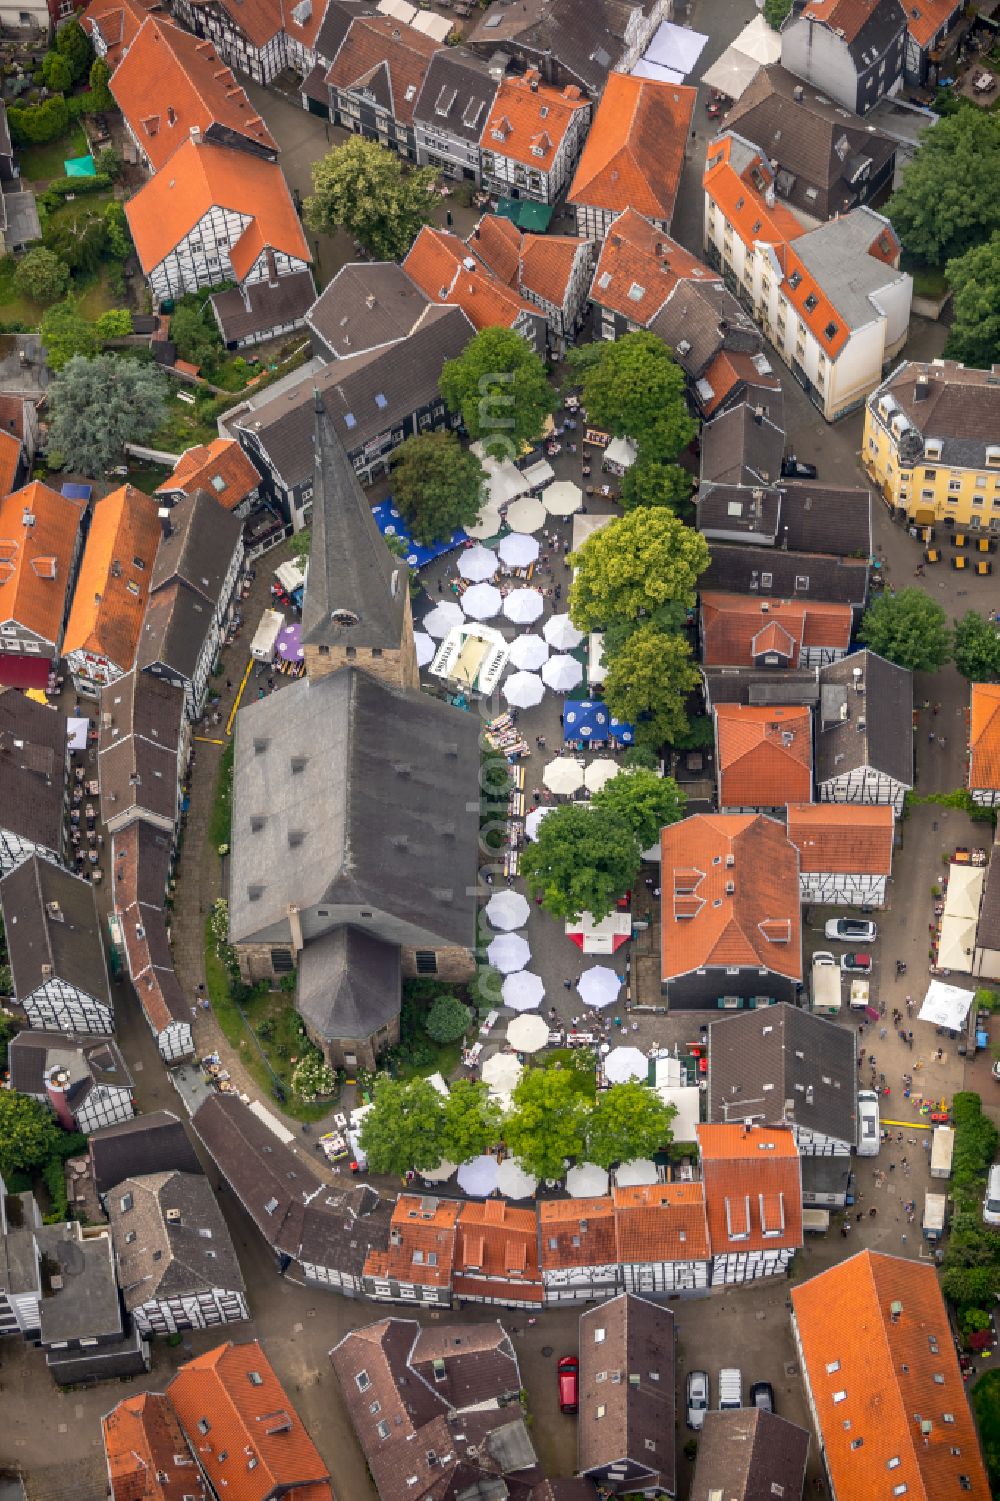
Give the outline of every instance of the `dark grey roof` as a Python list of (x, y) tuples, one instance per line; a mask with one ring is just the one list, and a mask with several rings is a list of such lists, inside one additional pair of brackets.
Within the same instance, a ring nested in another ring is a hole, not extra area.
[(167, 1171), (127, 1178), (109, 1195), (107, 1207), (123, 1299), (129, 1313), (149, 1300), (193, 1296), (212, 1288), (243, 1293), (244, 1283), (230, 1235), (212, 1187), (205, 1175)]
[(773, 669), (746, 667), (702, 667), (708, 705), (723, 703), (739, 703), (747, 705), (788, 704), (817, 704), (819, 697), (817, 668), (795, 668)]
[[(646, 1471), (660, 1477), (664, 1491), (675, 1494), (676, 1441), (675, 1426), (675, 1347), (674, 1318), (670, 1310), (627, 1292), (581, 1315), (579, 1326), (580, 1360), (578, 1444), (578, 1471), (594, 1474), (623, 1461), (625, 1468), (619, 1490), (625, 1490), (625, 1481)], [(599, 1373), (617, 1369), (622, 1375), (620, 1382), (595, 1381)], [(599, 1423), (592, 1418), (598, 1402), (605, 1407), (605, 1416)], [(604, 1329), (604, 1338), (597, 1343), (594, 1331)], [(655, 1449), (646, 1450), (646, 1438), (652, 1439)], [(627, 1489), (643, 1489), (637, 1483)]]
[(110, 1009), (112, 1004), (94, 885), (36, 856), (24, 861), (0, 883), (0, 898), (12, 972), (14, 994), (21, 1002), (50, 980), (62, 980)]
[(52, 1286), (52, 1274), (43, 1277), (43, 1295), (39, 1307), (41, 1338), (44, 1344), (120, 1334), (123, 1330), (109, 1234), (83, 1239), (78, 1223), (43, 1226), (35, 1231), (36, 1243), (46, 1265), (58, 1267), (55, 1276), (61, 1279), (62, 1286)]
[(466, 49), (458, 47), (443, 47), (433, 55), (413, 108), (414, 121), (436, 130), (444, 131), (477, 146), (497, 92), (498, 84), (491, 74), (485, 61)]
[(755, 595), (777, 599), (818, 601), (849, 604), (856, 608), (862, 608), (867, 598), (868, 560), (833, 557), (823, 554), (786, 551), (780, 548), (756, 547), (717, 542), (712, 548), (709, 567), (699, 580), (700, 590)]
[(783, 430), (763, 415), (758, 414), (745, 402), (715, 418), (702, 428), (701, 481), (703, 486), (712, 483), (742, 484), (747, 485), (776, 483), (779, 479), (785, 439)]
[(574, 81), (596, 97), (624, 52), (626, 29), (636, 12), (649, 13), (649, 2), (631, 4), (626, 0), (591, 0), (583, 7), (575, 0), (523, 0), (518, 6), (495, 0), (466, 39), (467, 44), (490, 55), (499, 47), (529, 63), (543, 64), (561, 80)]
[(800, 1160), (803, 1200), (807, 1204), (819, 1194), (834, 1194), (846, 1196), (852, 1174), (852, 1159), (846, 1155), (826, 1156), (814, 1153), (801, 1153)]
[(815, 772), (817, 785), (863, 766), (869, 766), (908, 788), (914, 785), (912, 716), (913, 700), (912, 673), (869, 651), (860, 651), (820, 669), (820, 706), (816, 721), (815, 748)]
[(303, 644), (399, 650), (403, 638), (409, 578), (405, 565), (391, 553), (375, 521), (371, 507), (318, 391), (314, 402), (314, 485), (310, 557), (302, 614), (302, 638)]
[[(850, 25), (850, 32), (845, 38), (846, 45), (858, 72), (865, 72), (887, 51), (906, 26), (906, 13), (898, 0), (874, 0), (869, 6), (850, 5), (844, 7), (846, 18), (841, 30)], [(839, 16), (836, 12), (827, 26), (838, 26)]]
[(0, 692), (0, 827), (31, 843), (57, 852), (61, 849), (67, 739), (66, 717), (60, 712), (29, 700), (23, 693), (12, 689)]
[(360, 1280), (369, 1250), (384, 1250), (388, 1248), (393, 1206), (392, 1200), (382, 1198), (370, 1187), (326, 1191), (307, 1206), (302, 1217), (297, 1254), (299, 1262), (337, 1269)]
[(107, 1381), (120, 1378), (142, 1377), (148, 1369), (148, 1349), (139, 1330), (133, 1327), (120, 1338), (91, 1347), (72, 1347), (68, 1349), (47, 1349), (45, 1355), (47, 1369), (55, 1382), (66, 1387), (88, 1384), (93, 1381)]
[(356, 262), (342, 267), (308, 311), (307, 324), (338, 358), (347, 358), (394, 343), (410, 334), (432, 303), (397, 262)]
[(977, 947), (1000, 950), (1000, 841), (996, 841), (994, 845), (984, 884), (976, 939)]
[(311, 272), (306, 268), (288, 275), (282, 275), (272, 284), (267, 281), (257, 281), (216, 294), (210, 300), (225, 343), (235, 343), (253, 336), (269, 336), (276, 330), (284, 330), (289, 325), (301, 325), (315, 298), (315, 287)]
[(73, 1110), (79, 1107), (96, 1083), (131, 1090), (133, 1082), (122, 1055), (113, 1039), (33, 1030), (20, 1032), (8, 1045), (11, 1087), (19, 1092), (42, 1096), (46, 1091), (45, 1076), (48, 1069), (58, 1067), (67, 1073), (66, 1098)]
[(120, 910), (136, 902), (162, 909), (171, 865), (172, 841), (169, 834), (144, 821), (138, 821), (115, 833), (112, 838), (112, 871), (114, 906)]
[(212, 622), (210, 607), (201, 593), (179, 579), (155, 591), (149, 598), (136, 656), (136, 667), (141, 671), (162, 663), (183, 679), (192, 680)]
[(178, 797), (178, 767), (176, 750), (136, 737), (129, 737), (104, 752), (99, 761), (102, 817), (106, 823), (134, 810), (147, 812), (172, 822), (177, 813)]
[(185, 1174), (201, 1173), (201, 1166), (185, 1127), (177, 1116), (168, 1111), (156, 1111), (100, 1130), (89, 1136), (88, 1147), (97, 1192), (102, 1196), (127, 1177), (176, 1170)]
[(867, 490), (791, 480), (778, 487), (710, 485), (700, 490), (697, 502), (697, 525), (706, 536), (735, 541), (761, 538), (765, 545), (777, 544), (782, 547), (803, 552), (831, 554), (843, 557), (869, 557), (871, 549), (871, 496)]
[(6, 105), (0, 100), (0, 155), (7, 156), (12, 155), (12, 151)]
[(650, 329), (674, 349), (678, 362), (691, 380), (697, 380), (722, 348), (753, 355), (763, 350), (763, 341), (759, 332), (736, 298), (721, 281), (681, 279), (649, 325)]
[(335, 929), (307, 944), (299, 957), (295, 1005), (313, 1037), (322, 1041), (359, 1041), (370, 1037), (399, 1014), (401, 995), (400, 947), (352, 926)]
[(708, 484), (699, 491), (696, 500), (696, 517), (698, 530), (711, 539), (724, 537), (739, 541), (751, 537), (771, 545), (777, 535), (781, 508), (781, 491), (775, 486), (728, 484)]
[(475, 717), (422, 693), (395, 689), (352, 668), (313, 680), (305, 678), (282, 692), (246, 706), (237, 717), (233, 813), (230, 925), (233, 942), (246, 942), (265, 930), (278, 941), (289, 939), (287, 909), (294, 902), (315, 935), (354, 918), (331, 913), (329, 922), (311, 915), (318, 908), (372, 909), (371, 931), (379, 933), (382, 920), (397, 931), (380, 934), (397, 942), (399, 924), (436, 936), (441, 944), (471, 945), (474, 940), (476, 854), (478, 827), (478, 727)]
[(208, 491), (196, 491), (180, 498), (170, 510), (169, 521), (170, 533), (161, 539), (151, 575), (151, 597), (175, 580), (181, 580), (204, 597), (214, 609), (220, 605), (225, 582), (242, 535), (242, 521), (226, 510)]
[[(318, 57), (326, 60), (328, 65), (332, 62), (346, 37), (354, 17), (375, 14), (375, 7), (364, 0), (327, 0), (322, 22), (316, 37), (315, 48)], [(324, 100), (328, 99), (328, 95), (324, 89)]]
[(923, 440), (930, 439), (941, 442), (941, 465), (957, 467), (982, 468), (986, 467), (986, 447), (997, 443), (1000, 432), (1000, 364), (988, 370), (973, 370), (951, 361), (936, 360), (928, 364), (904, 361), (869, 399), (869, 405), (874, 411), (886, 400), (890, 421), (897, 409), (904, 415), (921, 440), (916, 451), (917, 463), (923, 453)]
[[(895, 154), (896, 143), (792, 75), (778, 64), (761, 68), (727, 115), (726, 125), (760, 148), (764, 156), (777, 165), (776, 193), (791, 206), (816, 219), (825, 219), (859, 202), (859, 184), (877, 176)], [(867, 161), (869, 171), (859, 176)]]
[(99, 755), (133, 735), (168, 748), (176, 755), (183, 739), (185, 723), (183, 691), (164, 681), (134, 670), (101, 689), (100, 704), (101, 714), (98, 745)]
[[(500, 1320), (478, 1323), (415, 1329), (413, 1345), (407, 1362), (410, 1369), (421, 1377), (455, 1410), (473, 1408), (492, 1399), (515, 1396), (520, 1389), (518, 1360), (511, 1340)], [(444, 1362), (443, 1379), (435, 1372), (435, 1362)]]
[(750, 1408), (735, 1410), (707, 1412), (699, 1438), (695, 1472), (689, 1496), (690, 1501), (765, 1501), (782, 1496), (788, 1501), (802, 1501), (810, 1439), (808, 1432), (778, 1415)]
[(786, 1122), (808, 1131), (852, 1143), (856, 1136), (856, 1069), (855, 1038), (852, 1029), (784, 1003), (712, 1022), (709, 1027), (708, 1117), (713, 1123), (740, 1122), (749, 1117), (770, 1125)]

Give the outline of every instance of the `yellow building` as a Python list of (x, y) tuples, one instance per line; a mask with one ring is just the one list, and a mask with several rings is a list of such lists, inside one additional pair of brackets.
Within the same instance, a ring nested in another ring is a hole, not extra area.
[(918, 525), (941, 523), (962, 528), (1000, 533), (1000, 365), (988, 371), (969, 369), (953, 361), (938, 360), (928, 363), (903, 362), (866, 400), (862, 462), (893, 514), (900, 514)]

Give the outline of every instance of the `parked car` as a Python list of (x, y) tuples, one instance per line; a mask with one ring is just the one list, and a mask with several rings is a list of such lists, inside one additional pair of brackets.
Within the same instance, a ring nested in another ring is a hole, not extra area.
[(737, 1409), (743, 1407), (742, 1392), (742, 1372), (737, 1368), (722, 1368), (719, 1375), (719, 1407), (722, 1411)]
[(754, 1382), (750, 1389), (750, 1406), (769, 1413), (774, 1413), (775, 1409), (773, 1388), (771, 1383), (764, 1381)]
[(877, 937), (877, 925), (869, 920), (854, 918), (839, 918), (830, 920), (825, 924), (824, 935), (827, 940), (845, 941), (863, 943), (873, 943)]
[(991, 1169), (988, 1177), (987, 1188), (983, 1205), (983, 1220), (987, 1225), (1000, 1226), (1000, 1164), (995, 1164)]
[(578, 1413), (579, 1393), (579, 1360), (577, 1356), (571, 1355), (560, 1358), (557, 1365), (557, 1372), (560, 1412), (568, 1414)]
[(781, 475), (786, 478), (809, 479), (817, 479), (817, 466), (799, 461), (793, 453), (783, 459), (781, 465)]
[(870, 974), (873, 962), (870, 954), (860, 953), (852, 953), (841, 956), (840, 967), (843, 972), (847, 973)]
[(686, 1419), (688, 1428), (698, 1431), (702, 1429), (710, 1400), (709, 1378), (707, 1372), (700, 1370), (693, 1370), (688, 1373), (686, 1384)]
[(877, 1156), (880, 1148), (880, 1125), (878, 1096), (874, 1090), (858, 1090), (858, 1133), (857, 1152), (859, 1156)]
[(992, 1066), (992, 1075), (995, 1080), (1000, 1081), (1000, 1060), (997, 1060)]

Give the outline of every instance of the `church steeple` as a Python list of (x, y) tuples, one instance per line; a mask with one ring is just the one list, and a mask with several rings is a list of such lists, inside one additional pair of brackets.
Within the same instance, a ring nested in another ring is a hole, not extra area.
[(419, 687), (409, 596), (409, 575), (405, 563), (391, 554), (377, 526), (369, 504), (318, 390), (314, 402), (315, 419), (314, 478), (311, 551), (303, 606), (302, 639), (306, 668), (310, 677), (323, 676), (350, 664), (398, 686)]

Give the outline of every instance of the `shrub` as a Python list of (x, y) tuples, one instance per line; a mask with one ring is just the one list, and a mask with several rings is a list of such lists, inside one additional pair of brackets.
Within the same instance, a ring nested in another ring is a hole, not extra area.
[(429, 1037), (440, 1044), (446, 1044), (455, 1041), (464, 1034), (469, 1025), (470, 1013), (468, 1008), (455, 996), (444, 994), (438, 996), (433, 1003), (425, 1019), (424, 1026)]
[(307, 1102), (314, 1100), (318, 1097), (332, 1095), (336, 1086), (336, 1073), (318, 1050), (314, 1049), (295, 1067), (291, 1081), (293, 1091), (297, 1097)]
[(50, 250), (43, 246), (36, 246), (27, 252), (19, 262), (14, 275), (14, 282), (17, 289), (23, 295), (45, 305), (55, 302), (64, 294), (70, 280), (70, 267)]

